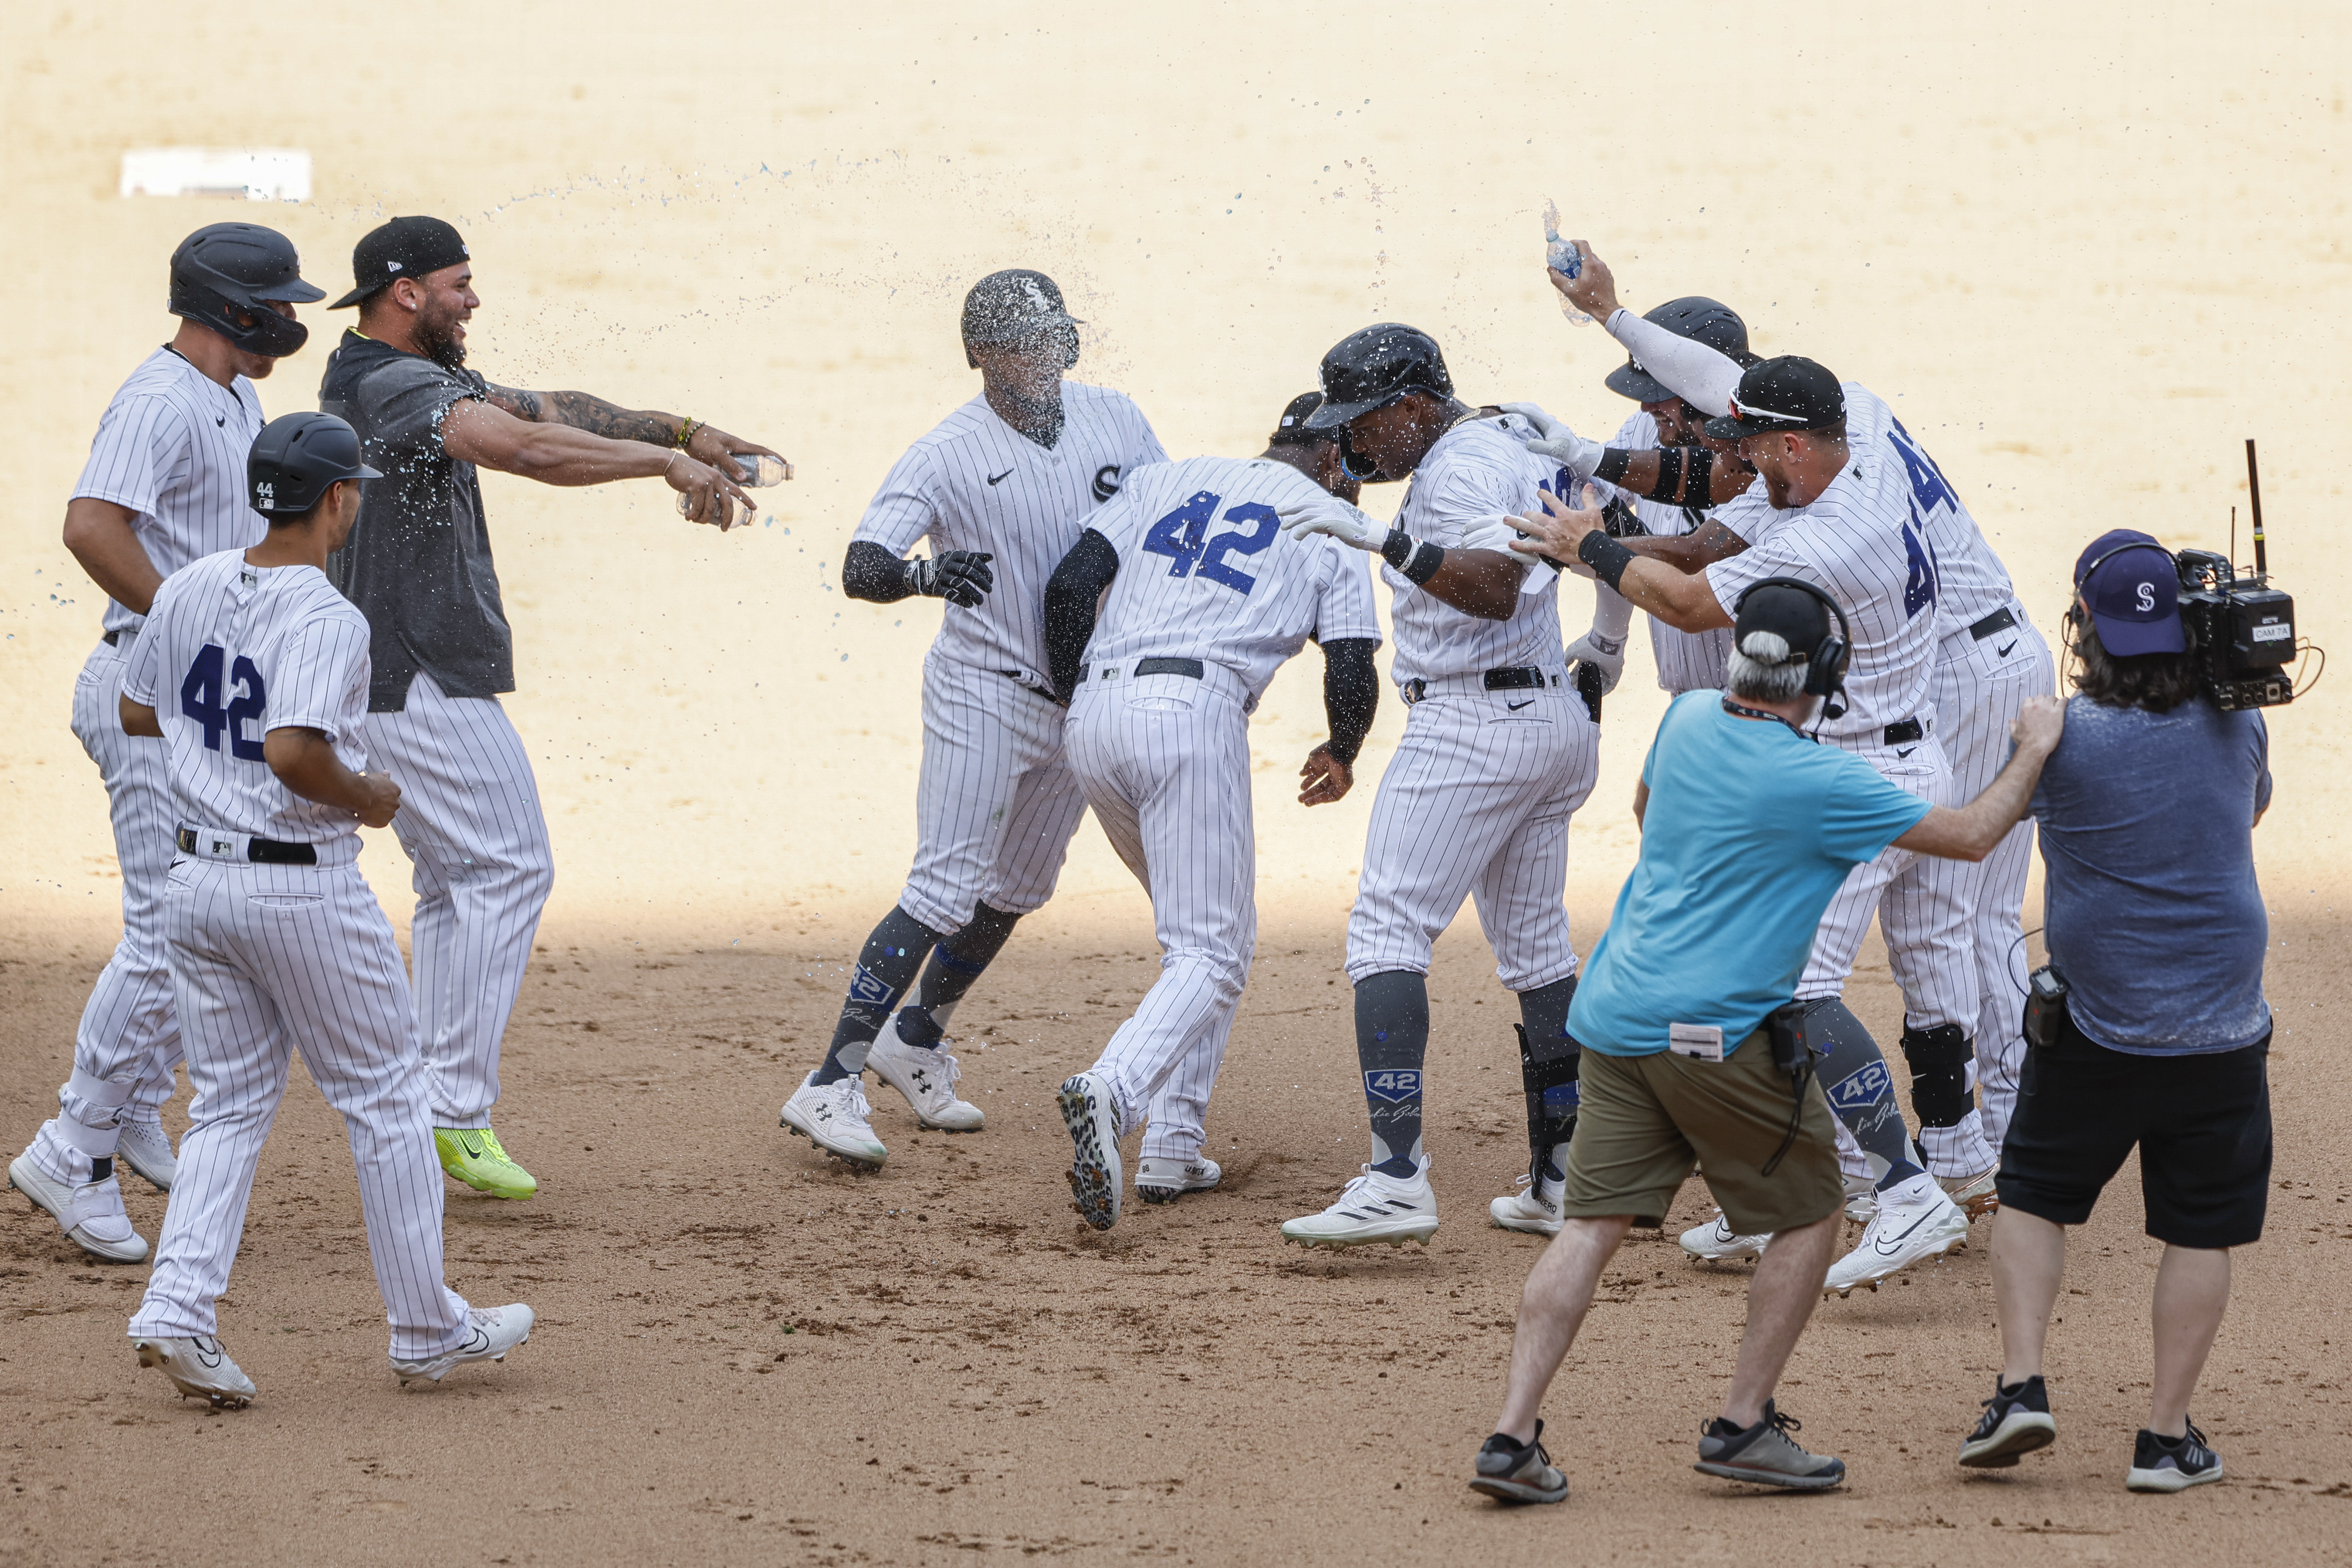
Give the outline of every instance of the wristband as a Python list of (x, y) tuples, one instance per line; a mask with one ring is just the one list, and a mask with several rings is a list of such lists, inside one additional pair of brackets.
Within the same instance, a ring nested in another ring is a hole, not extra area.
[(1647, 499), (1670, 503), (1676, 501), (1681, 495), (1685, 458), (1684, 449), (1677, 446), (1660, 448), (1657, 479), (1647, 493)]
[(1578, 549), (1578, 558), (1592, 570), (1597, 579), (1614, 591), (1622, 592), (1621, 584), (1624, 573), (1635, 558), (1625, 547), (1598, 529), (1584, 537)]
[(692, 416), (688, 416), (683, 419), (676, 442), (677, 448), (683, 450), (687, 447), (695, 431), (700, 426), (701, 423)]
[(1401, 529), (1392, 527), (1385, 538), (1379, 552), (1384, 560), (1402, 573), (1413, 554), (1418, 542)]
[(1608, 482), (1614, 483), (1622, 478), (1630, 463), (1632, 453), (1624, 449), (1611, 447), (1605, 450), (1595, 469), (1595, 477)]
[(1684, 504), (1696, 507), (1703, 510), (1712, 507), (1712, 470), (1715, 455), (1710, 449), (1701, 447), (1692, 449), (1685, 479)]
[(1446, 553), (1442, 547), (1415, 538), (1393, 527), (1381, 546), (1381, 554), (1385, 561), (1416, 586), (1425, 584), (1442, 567)]

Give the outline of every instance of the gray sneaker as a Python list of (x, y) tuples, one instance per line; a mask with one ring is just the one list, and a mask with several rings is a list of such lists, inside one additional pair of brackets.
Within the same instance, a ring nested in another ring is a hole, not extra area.
[(1558, 1503), (1565, 1500), (1570, 1489), (1564, 1475), (1551, 1465), (1540, 1441), (1544, 1424), (1538, 1420), (1533, 1439), (1522, 1446), (1499, 1432), (1487, 1438), (1475, 1458), (1476, 1476), (1468, 1483), (1473, 1489), (1506, 1503)]
[(1822, 1489), (1837, 1486), (1846, 1478), (1842, 1459), (1808, 1453), (1789, 1434), (1801, 1427), (1801, 1422), (1778, 1411), (1772, 1401), (1766, 1401), (1762, 1420), (1743, 1429), (1717, 1417), (1703, 1425), (1696, 1470), (1728, 1479), (1792, 1489)]

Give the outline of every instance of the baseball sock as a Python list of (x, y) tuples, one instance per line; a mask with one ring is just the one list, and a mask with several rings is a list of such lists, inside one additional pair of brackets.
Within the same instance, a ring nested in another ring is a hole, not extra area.
[(1354, 987), (1359, 1057), (1370, 1118), (1373, 1170), (1386, 1175), (1408, 1179), (1418, 1172), (1422, 1152), (1422, 1073), (1430, 1029), (1425, 976), (1412, 971), (1391, 971), (1369, 975)]
[(1880, 1192), (1924, 1173), (1912, 1157), (1914, 1151), (1883, 1053), (1864, 1026), (1839, 997), (1811, 1000), (1806, 1005), (1807, 1032), (1825, 1053), (1816, 1071), (1829, 1103), (1873, 1162), (1885, 1167), (1874, 1184)]
[(1975, 1060), (1973, 1046), (1960, 1024), (1949, 1023), (1930, 1028), (1913, 1027), (1907, 1022), (1900, 1044), (1912, 1075), (1912, 1103), (1920, 1125), (1919, 1142), (1930, 1163), (1946, 1174), (1974, 1176), (1996, 1161), (1997, 1153), (1985, 1141), (1975, 1093)]
[(1564, 1179), (1567, 1143), (1572, 1135), (1579, 1105), (1580, 1047), (1568, 1032), (1567, 1020), (1577, 983), (1573, 975), (1552, 984), (1519, 994), (1523, 1021), (1518, 1029), (1530, 1150), (1530, 1178), (1540, 1199), (1546, 1188), (1557, 1188)]
[(828, 1085), (862, 1071), (873, 1041), (897, 1003), (915, 979), (926, 957), (941, 937), (896, 906), (866, 940), (826, 1058), (814, 1077), (817, 1086)]
[(961, 929), (939, 942), (924, 969), (915, 1001), (901, 1014), (900, 1037), (904, 1043), (927, 1048), (935, 1047), (942, 1038), (956, 1006), (1004, 945), (1021, 915), (992, 908), (983, 902), (977, 905), (974, 917)]

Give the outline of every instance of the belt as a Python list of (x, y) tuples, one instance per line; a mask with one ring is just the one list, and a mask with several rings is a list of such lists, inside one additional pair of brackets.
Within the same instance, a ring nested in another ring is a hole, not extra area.
[[(1136, 661), (1129, 673), (1135, 677), (1156, 675), (1176, 675), (1199, 679), (1204, 678), (1205, 667), (1202, 660), (1188, 658), (1153, 657)], [(1105, 666), (1101, 671), (1101, 679), (1117, 679), (1122, 673), (1117, 666)], [(1081, 684), (1096, 673), (1091, 666), (1081, 669), (1076, 679)]]
[(108, 647), (118, 647), (121, 634), (120, 629), (106, 631), (102, 636), (102, 640)]
[(1885, 744), (1894, 745), (1920, 742), (1926, 737), (1927, 730), (1921, 721), (1915, 717), (1885, 727), (1882, 736)]
[[(1486, 670), (1475, 678), (1480, 689), (1487, 691), (1541, 689), (1559, 684), (1559, 678), (1536, 667), (1512, 667)], [(1412, 679), (1402, 684), (1401, 699), (1408, 705), (1418, 703), (1432, 695), (1442, 694), (1474, 678), (1461, 677)]]
[(181, 852), (211, 859), (238, 861), (259, 864), (315, 865), (319, 862), (316, 846), (307, 843), (290, 843), (212, 829), (199, 830), (184, 826), (178, 829), (176, 842)]
[(2013, 628), (2018, 624), (2011, 607), (2004, 606), (1970, 626), (1968, 629), (1972, 637), (1979, 641), (2003, 631)]

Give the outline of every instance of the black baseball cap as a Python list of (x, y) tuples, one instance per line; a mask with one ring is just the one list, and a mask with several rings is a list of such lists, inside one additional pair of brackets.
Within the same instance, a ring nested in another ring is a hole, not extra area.
[(338, 416), (314, 410), (285, 415), (267, 424), (254, 439), (247, 458), (248, 498), (253, 510), (266, 513), (287, 514), (309, 511), (338, 480), (382, 478), (381, 473), (362, 462), (360, 440), (352, 426)]
[(1779, 636), (1790, 650), (1782, 663), (1807, 660), (1835, 630), (1829, 605), (1822, 597), (1788, 582), (1769, 579), (1751, 587), (1739, 599), (1734, 624), (1734, 646), (1739, 648), (1751, 632), (1765, 631)]
[(470, 256), (457, 230), (444, 220), (427, 216), (399, 216), (368, 233), (353, 248), (354, 288), (328, 308), (340, 309), (355, 306), (401, 277), (416, 277), (467, 261)]
[[(1759, 362), (1749, 350), (1747, 330), (1740, 317), (1727, 307), (1709, 298), (1694, 296), (1673, 300), (1644, 313), (1643, 319), (1680, 337), (1699, 342), (1720, 352), (1745, 368)], [(1611, 390), (1637, 402), (1665, 402), (1679, 395), (1646, 372), (1637, 357), (1629, 356), (1628, 363), (1607, 374), (1603, 384)]]
[(1321, 363), (1319, 379), (1324, 400), (1307, 420), (1307, 428), (1320, 431), (1340, 426), (1417, 390), (1440, 397), (1451, 397), (1454, 387), (1438, 345), (1431, 335), (1404, 324), (1390, 322), (1367, 327), (1349, 335), (1328, 351)]
[(1298, 395), (1287, 404), (1269, 441), (1269, 446), (1311, 446), (1336, 438), (1336, 431), (1307, 429), (1307, 419), (1325, 399), (1319, 390)]
[(2116, 528), (2100, 535), (2079, 555), (2074, 575), (2076, 588), (2095, 626), (2100, 643), (2108, 653), (2119, 657), (2185, 651), (2187, 642), (2179, 609), (2179, 574), (2173, 556), (2152, 537), (2137, 531)]
[(981, 279), (968, 293), (962, 310), (961, 335), (966, 344), (996, 344), (1021, 341), (1049, 328), (1076, 326), (1082, 323), (1067, 313), (1062, 293), (1053, 279), (1043, 272), (1024, 268), (996, 271)]
[(1711, 418), (1704, 429), (1708, 437), (1727, 441), (1766, 433), (1819, 429), (1837, 425), (1845, 417), (1845, 402), (1838, 377), (1817, 362), (1790, 354), (1759, 362), (1745, 370), (1731, 398), (1729, 416)]

